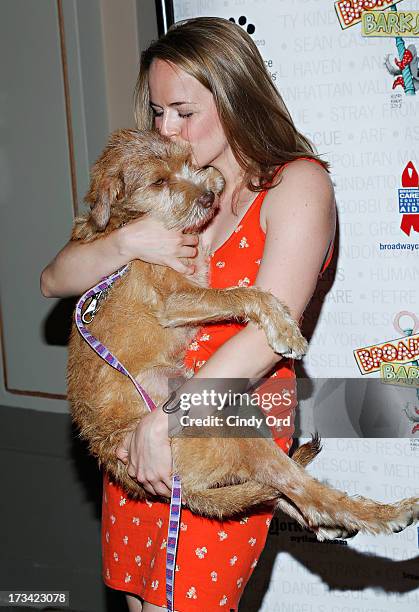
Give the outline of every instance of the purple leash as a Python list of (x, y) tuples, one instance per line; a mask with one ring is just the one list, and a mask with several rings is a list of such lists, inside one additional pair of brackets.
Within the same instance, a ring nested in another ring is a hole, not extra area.
[[(103, 279), (96, 285), (83, 294), (77, 303), (75, 311), (75, 320), (78, 330), (84, 339), (96, 353), (110, 365), (130, 379), (134, 385), (150, 412), (156, 409), (156, 405), (143, 388), (123, 365), (97, 338), (90, 334), (84, 324), (90, 324), (114, 282), (120, 278), (128, 271), (128, 264), (116, 272)], [(181, 511), (181, 482), (178, 474), (173, 474), (166, 555), (166, 603), (168, 612), (173, 612), (173, 605), (176, 555), (179, 536), (179, 530)], [(91, 301), (84, 313), (81, 312), (86, 301), (91, 298)]]

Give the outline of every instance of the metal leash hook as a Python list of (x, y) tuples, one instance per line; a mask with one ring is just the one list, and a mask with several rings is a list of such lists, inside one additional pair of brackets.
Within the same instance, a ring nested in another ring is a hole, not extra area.
[(100, 308), (102, 302), (106, 296), (108, 292), (107, 290), (103, 290), (98, 292), (93, 296), (92, 296), (87, 308), (85, 310), (82, 315), (82, 320), (84, 324), (89, 324), (93, 321), (94, 317)]

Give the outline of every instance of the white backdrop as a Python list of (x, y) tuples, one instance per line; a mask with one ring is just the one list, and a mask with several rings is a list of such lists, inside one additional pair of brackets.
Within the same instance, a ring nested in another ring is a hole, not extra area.
[[(418, 282), (419, 278), (419, 215), (402, 231), (398, 189), (412, 184), (411, 199), (418, 194), (414, 170), (419, 170), (419, 80), (413, 80), (417, 95), (407, 95), (401, 85), (395, 58), (399, 58), (395, 38), (385, 37), (364, 38), (359, 22), (343, 30), (338, 15), (341, 6), (355, 3), (325, 0), (174, 0), (175, 20), (207, 15), (232, 18), (251, 34), (300, 131), (312, 139), (322, 157), (331, 163), (331, 173), (335, 186), (339, 219), (338, 258), (333, 270), (320, 282), (314, 303), (321, 311), (303, 367), (316, 386), (330, 385), (330, 378), (360, 379), (362, 375), (353, 356), (353, 350), (405, 336), (394, 328), (394, 316), (404, 310), (419, 316)], [(419, 609), (419, 567), (417, 527), (389, 537), (359, 536), (345, 543), (331, 545), (313, 542), (287, 523), (276, 522), (267, 547), (278, 549), (269, 587), (259, 609), (264, 611), (321, 612), (348, 612), (411, 611)], [(383, 439), (325, 438), (323, 451), (310, 469), (314, 475), (350, 492), (363, 494), (381, 501), (392, 501), (419, 493), (419, 431), (411, 433), (414, 425), (399, 405), (396, 410), (400, 424), (390, 435), (405, 437)], [(381, 405), (383, 411), (402, 401), (413, 415), (419, 407), (416, 391), (393, 386)], [(312, 410), (302, 400), (299, 411), (302, 430), (309, 431), (314, 419)], [(410, 74), (417, 76), (417, 37), (402, 39), (411, 52)], [(397, 4), (397, 11), (419, 11), (419, 1), (403, 0)], [(343, 391), (348, 399), (348, 385), (340, 384), (327, 391), (329, 401)], [(402, 331), (412, 326), (410, 316), (400, 320)], [(359, 0), (357, 6), (387, 4), (373, 0), (368, 3)], [(356, 401), (369, 403), (368, 390)], [(354, 426), (354, 436), (366, 433)], [(365, 375), (370, 378), (380, 377), (379, 372)]]

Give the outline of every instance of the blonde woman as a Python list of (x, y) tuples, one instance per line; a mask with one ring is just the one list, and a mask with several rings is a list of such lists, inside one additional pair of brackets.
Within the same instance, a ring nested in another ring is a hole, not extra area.
[[(221, 198), (219, 213), (205, 230), (201, 240), (211, 249), (210, 280), (212, 287), (255, 284), (274, 293), (288, 305), (295, 320), (300, 320), (321, 275), (331, 258), (335, 228), (335, 201), (327, 163), (318, 158), (308, 140), (297, 130), (284, 103), (269, 76), (255, 43), (240, 27), (224, 19), (204, 17), (178, 23), (143, 53), (135, 97), (137, 126), (142, 129), (154, 129), (174, 140), (189, 141), (197, 166), (215, 166), (223, 175), (227, 184)], [(175, 578), (175, 609), (182, 612), (223, 609), (235, 610), (265, 544), (273, 510), (266, 507), (235, 520), (220, 522), (199, 517), (183, 509)], [(126, 592), (130, 611), (165, 610), (165, 571), (166, 539), (169, 505), (161, 502), (133, 502), (104, 474), (102, 529), (104, 582), (109, 586)], [(88, 244), (68, 243), (42, 273), (41, 289), (44, 296), (59, 297), (80, 294), (103, 277), (135, 258), (170, 267), (186, 275), (192, 272), (198, 237), (166, 229), (155, 221), (143, 218), (115, 231), (107, 237)], [(264, 333), (253, 325), (229, 324), (202, 327), (188, 351), (184, 362), (195, 370), (195, 378), (256, 378), (267, 376), (294, 379), (293, 363), (278, 356), (269, 348)], [(170, 497), (172, 464), (167, 414), (159, 409), (142, 420), (118, 451), (118, 458), (125, 463), (128, 471), (150, 494)], [(275, 441), (284, 452), (290, 452), (292, 429)], [(182, 263), (181, 258), (188, 258), (189, 266)]]

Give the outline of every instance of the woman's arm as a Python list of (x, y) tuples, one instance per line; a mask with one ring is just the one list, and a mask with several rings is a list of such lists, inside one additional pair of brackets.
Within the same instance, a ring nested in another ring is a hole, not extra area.
[(173, 230), (168, 230), (158, 221), (144, 217), (110, 233), (106, 236), (89, 243), (70, 241), (43, 270), (40, 281), (41, 293), (46, 297), (64, 297), (79, 295), (98, 282), (101, 278), (112, 273), (130, 261), (138, 258), (151, 263), (168, 266), (184, 274), (190, 274), (194, 272), (193, 263), (186, 264), (179, 258), (192, 258), (196, 256), (196, 246), (198, 242), (198, 236), (194, 234), (186, 234)]
[[(323, 168), (311, 162), (299, 159), (284, 170), (282, 182), (266, 195), (266, 238), (263, 256), (255, 285), (270, 291), (287, 305), (295, 319), (299, 320), (314, 292), (323, 261), (329, 245), (334, 236), (336, 219), (334, 192), (329, 176)], [(160, 408), (143, 419), (133, 434), (127, 436), (124, 447), (118, 450), (118, 457), (128, 465), (128, 473), (139, 481), (148, 492), (170, 496), (171, 479), (170, 474), (171, 461), (168, 440), (168, 416)], [(191, 379), (261, 378), (281, 359), (268, 345), (265, 334), (250, 322), (246, 327), (223, 344)], [(188, 381), (182, 387), (182, 392), (188, 392)]]

